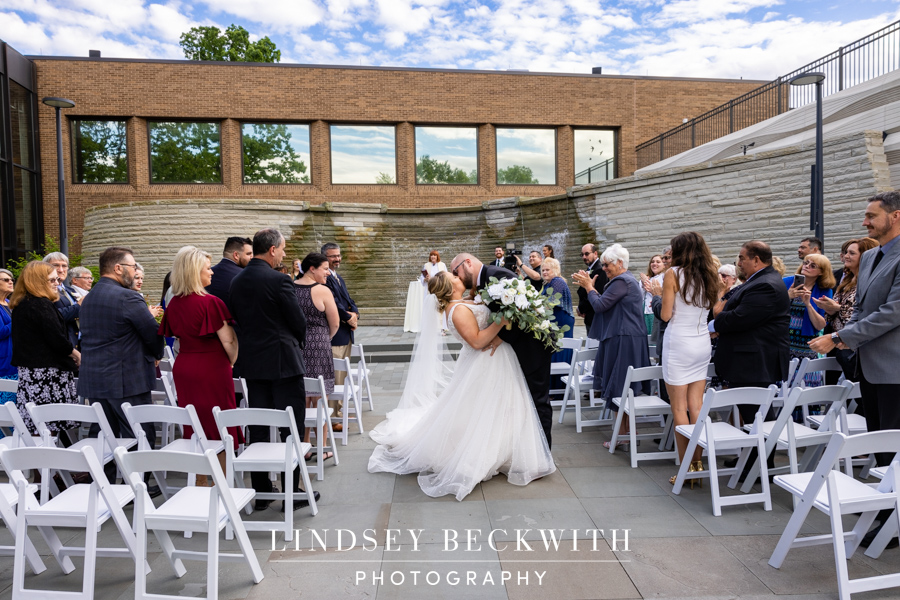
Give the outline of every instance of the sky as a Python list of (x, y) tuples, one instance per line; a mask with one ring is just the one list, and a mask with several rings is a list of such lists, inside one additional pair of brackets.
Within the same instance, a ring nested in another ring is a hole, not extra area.
[(27, 55), (87, 56), (89, 49), (101, 50), (103, 57), (183, 59), (178, 36), (199, 24), (226, 27), (231, 24), (244, 26), (255, 40), (268, 35), (282, 52), (282, 62), (291, 63), (590, 73), (592, 67), (603, 67), (603, 74), (773, 79), (900, 18), (900, 0), (305, 0), (195, 0), (191, 3), (174, 0), (0, 0), (0, 38)]

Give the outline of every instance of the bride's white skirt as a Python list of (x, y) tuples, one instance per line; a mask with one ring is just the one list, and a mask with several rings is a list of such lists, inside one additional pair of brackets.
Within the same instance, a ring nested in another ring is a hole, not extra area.
[[(387, 418), (369, 433), (378, 444), (368, 462), (368, 472), (419, 473), (418, 482), (424, 493), (433, 497), (453, 495), (460, 501), (481, 481), (486, 481), (501, 472), (506, 474), (510, 483), (521, 486), (551, 473), (556, 469), (528, 389), (515, 355), (510, 346), (502, 344), (494, 354), (474, 350), (464, 345), (451, 380), (435, 402), (425, 407), (399, 408), (387, 414)], [(409, 377), (430, 375), (411, 372)]]

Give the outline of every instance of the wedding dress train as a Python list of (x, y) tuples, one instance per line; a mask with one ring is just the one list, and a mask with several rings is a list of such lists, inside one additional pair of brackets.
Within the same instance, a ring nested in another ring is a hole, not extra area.
[[(452, 376), (444, 389), (427, 402), (403, 403), (369, 433), (378, 444), (369, 460), (369, 472), (419, 473), (418, 482), (424, 493), (433, 497), (453, 495), (460, 501), (481, 481), (485, 481), (502, 472), (513, 485), (525, 485), (556, 470), (552, 457), (515, 353), (508, 344), (501, 344), (493, 354), (474, 349), (462, 339), (452, 322), (452, 311), (460, 309), (458, 303), (452, 307), (447, 320), (451, 334), (463, 344)], [(490, 310), (484, 305), (463, 304), (475, 314), (480, 330), (490, 325)], [(430, 377), (432, 374), (410, 371), (408, 377)]]

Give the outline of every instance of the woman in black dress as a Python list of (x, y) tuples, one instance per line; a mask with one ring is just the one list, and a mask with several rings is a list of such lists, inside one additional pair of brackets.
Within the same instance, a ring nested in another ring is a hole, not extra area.
[[(307, 321), (306, 339), (303, 354), (307, 377), (315, 378), (319, 376), (324, 378), (327, 392), (331, 394), (334, 389), (334, 372), (331, 339), (338, 330), (339, 324), (339, 317), (332, 291), (324, 284), (330, 272), (327, 258), (321, 253), (311, 253), (302, 260), (301, 269), (304, 275), (295, 281), (295, 291), (298, 301)], [(307, 389), (307, 406), (311, 408), (315, 406), (315, 400)], [(310, 431), (307, 427), (304, 441), (309, 442)], [(332, 458), (332, 452), (327, 452), (322, 459)], [(314, 454), (310, 451), (305, 460), (311, 460)]]

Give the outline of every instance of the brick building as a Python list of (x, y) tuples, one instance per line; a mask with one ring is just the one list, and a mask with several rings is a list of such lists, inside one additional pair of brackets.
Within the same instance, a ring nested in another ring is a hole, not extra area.
[[(0, 95), (3, 125), (0, 129), (0, 189), (3, 195), (3, 260), (39, 245), (44, 233), (58, 235), (55, 112), (39, 100), (46, 96), (70, 98), (76, 106), (63, 111), (63, 147), (69, 236), (78, 250), (86, 209), (107, 204), (178, 199), (369, 203), (398, 208), (470, 206), (497, 198), (546, 196), (561, 193), (574, 184), (631, 175), (636, 168), (635, 145), (759, 85), (753, 81), (371, 67), (340, 67), (58, 57), (24, 57), (0, 41)], [(429, 156), (455, 173), (448, 183), (433, 183), (416, 168)], [(290, 151), (253, 158), (251, 149), (291, 132)], [(528, 164), (523, 180), (512, 172)], [(197, 170), (178, 169), (196, 161)]]

